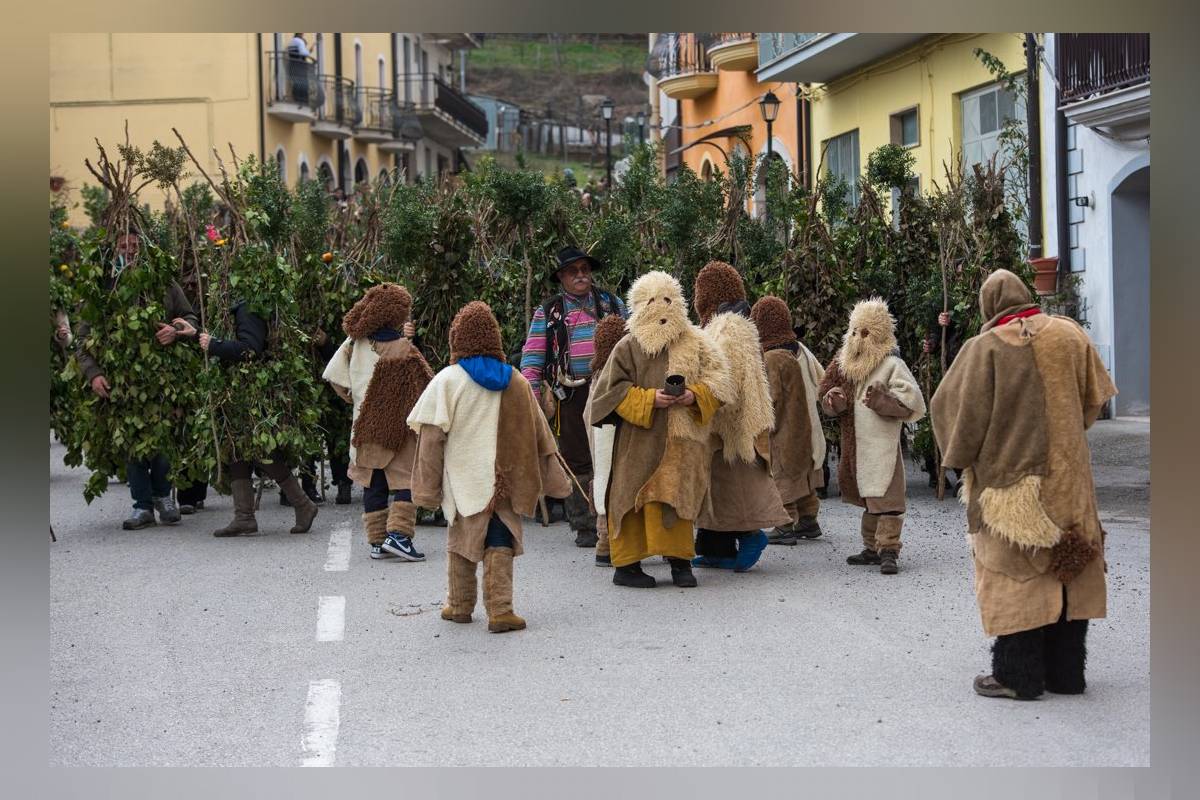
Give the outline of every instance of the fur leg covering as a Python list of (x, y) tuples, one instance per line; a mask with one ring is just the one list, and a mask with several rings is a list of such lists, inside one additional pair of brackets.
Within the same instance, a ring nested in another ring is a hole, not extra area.
[(901, 547), (900, 537), (904, 520), (904, 515), (878, 515), (877, 520), (877, 525), (875, 533), (876, 548), (881, 551), (890, 550), (898, 553)]
[(1085, 674), (1087, 620), (1061, 620), (1045, 629), (1045, 665), (1046, 669), (1045, 684), (1048, 691), (1058, 694), (1082, 694), (1086, 687)]
[(382, 544), (387, 535), (387, 528), (388, 510), (382, 510), (367, 512), (362, 515), (362, 518), (367, 539), (369, 545), (373, 546)]
[(606, 556), (610, 555), (610, 542), (607, 522), (607, 518), (604, 514), (597, 517), (597, 524), (598, 540), (596, 550), (597, 556)]
[(526, 625), (525, 620), (513, 613), (513, 549), (506, 547), (494, 547), (485, 549), (483, 581), (483, 599), (489, 620), (488, 631), (495, 633), (524, 629)]
[(862, 538), (864, 549), (871, 551), (877, 551), (876, 540), (876, 534), (878, 525), (880, 520), (880, 516), (864, 511), (862, 515), (860, 530)]
[(471, 561), (456, 553), (450, 551), (447, 558), (448, 566), (448, 593), (446, 603), (441, 612), (442, 619), (459, 623), (468, 623), (472, 621), (472, 613), (476, 603), (477, 595), (476, 563)]
[(992, 674), (996, 681), (1015, 692), (1020, 699), (1033, 699), (1043, 694), (1045, 677), (1045, 636), (1043, 627), (997, 637), (992, 649)]
[(413, 503), (401, 500), (397, 500), (390, 503), (387, 512), (387, 519), (386, 526), (387, 532), (402, 534), (411, 538), (414, 536), (417, 511), (416, 507)]

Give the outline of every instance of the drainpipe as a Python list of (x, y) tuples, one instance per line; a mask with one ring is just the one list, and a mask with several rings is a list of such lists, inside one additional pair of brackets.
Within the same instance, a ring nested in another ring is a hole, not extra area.
[[(798, 134), (798, 143), (802, 168), (802, 179), (804, 187), (807, 191), (811, 191), (813, 184), (811, 157), (811, 104), (807, 96), (807, 91), (812, 85), (808, 83), (797, 85), (798, 93), (797, 102)], [(803, 87), (804, 93), (800, 94), (801, 87)]]
[[(345, 145), (339, 139), (336, 144), (337, 164), (337, 175), (336, 180), (337, 186), (346, 192), (345, 177)], [(339, 83), (343, 73), (342, 54), (342, 33), (334, 33), (334, 53), (335, 75)], [(359, 91), (361, 87), (355, 85), (355, 93)]]
[(258, 107), (259, 164), (265, 162), (265, 105), (266, 101), (263, 90), (264, 84), (264, 73), (263, 64), (264, 58), (262, 33), (256, 33), (257, 69), (259, 102)]
[[(1060, 277), (1071, 274), (1069, 228), (1067, 178), (1067, 151), (1066, 116), (1060, 109), (1062, 105), (1061, 88), (1056, 85), (1055, 96), (1055, 143), (1056, 215), (1058, 246), (1058, 272)], [(1058, 56), (1059, 41), (1055, 33), (1054, 45), (1056, 70), (1061, 60)]]
[(1038, 44), (1034, 33), (1025, 33), (1025, 47), (1027, 74), (1027, 112), (1029, 165), (1028, 172), (1029, 237), (1029, 257), (1033, 259), (1043, 257), (1043, 247), (1041, 156), (1040, 93), (1040, 61), (1038, 57)]

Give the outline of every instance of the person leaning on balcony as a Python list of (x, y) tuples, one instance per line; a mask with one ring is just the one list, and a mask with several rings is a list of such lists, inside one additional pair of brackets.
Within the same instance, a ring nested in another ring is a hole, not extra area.
[(302, 33), (294, 33), (287, 47), (289, 81), (291, 85), (293, 98), (298, 104), (305, 104), (308, 99), (308, 83), (306, 70), (308, 61), (311, 55), (306, 42)]
[[(560, 290), (547, 299), (534, 313), (522, 353), (521, 370), (550, 419), (564, 459), (583, 487), (592, 478), (592, 465), (584, 409), (587, 403), (592, 372), (590, 364), (595, 351), (594, 340), (596, 325), (604, 317), (613, 313), (628, 318), (625, 305), (618, 297), (593, 285), (593, 271), (602, 268), (601, 262), (575, 247), (564, 247), (558, 254), (554, 274), (560, 285)], [(595, 547), (598, 541), (595, 512), (590, 509), (588, 499), (577, 488), (565, 503), (570, 527), (576, 534), (576, 546)]]

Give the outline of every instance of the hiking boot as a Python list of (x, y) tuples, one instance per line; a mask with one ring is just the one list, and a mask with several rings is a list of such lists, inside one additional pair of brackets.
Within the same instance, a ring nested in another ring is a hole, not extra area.
[(579, 530), (576, 535), (575, 546), (583, 548), (595, 548), (598, 542), (598, 536), (596, 531)]
[(132, 509), (130, 516), (122, 523), (123, 530), (136, 530), (155, 525), (156, 523), (154, 511), (149, 509), (141, 509), (136, 507)]
[(993, 675), (977, 675), (973, 682), (974, 691), (978, 694), (985, 697), (1014, 699), (1023, 700), (1036, 699), (1036, 697), (1023, 698), (1014, 690), (999, 683)]
[(767, 535), (767, 540), (768, 544), (793, 546), (797, 544), (797, 540), (795, 534), (790, 528), (776, 527)]
[(692, 571), (690, 561), (686, 559), (672, 558), (670, 560), (672, 581), (675, 586), (683, 588), (693, 588), (697, 586), (697, 581)]
[(234, 518), (228, 525), (223, 528), (213, 531), (213, 537), (228, 537), (256, 533), (258, 529), (255, 514), (255, 493), (252, 482), (249, 478), (231, 479), (231, 487), (234, 509)]
[(656, 581), (654, 577), (647, 574), (643, 571), (640, 562), (614, 568), (613, 583), (616, 585), (634, 588), (652, 588), (656, 586)]
[(444, 606), (441, 610), (440, 615), (442, 620), (458, 623), (470, 623), (473, 621), (471, 613), (456, 613), (448, 606)]
[(595, 557), (595, 563), (597, 567), (610, 567), (612, 566), (610, 554), (601, 554), (597, 553)]
[(897, 551), (888, 549), (879, 551), (880, 565), (880, 574), (893, 575), (898, 573), (897, 559), (898, 555)]
[(171, 495), (160, 498), (153, 498), (154, 507), (158, 514), (160, 522), (167, 525), (173, 525), (179, 523), (181, 518), (181, 512), (175, 500)]
[(338, 505), (347, 505), (351, 503), (351, 484), (348, 480), (344, 482), (339, 483), (335, 503)]
[(814, 517), (806, 517), (799, 520), (793, 527), (794, 534), (798, 537), (808, 539), (814, 539), (822, 536), (822, 531), (817, 521)]
[(880, 554), (876, 551), (864, 548), (860, 553), (847, 557), (846, 562), (851, 565), (879, 565), (881, 562)]
[(179, 504), (178, 508), (181, 515), (192, 515), (196, 513), (196, 506), (192, 504), (185, 504)]
[(419, 562), (425, 560), (425, 556), (416, 549), (410, 537), (401, 533), (389, 532), (381, 546), (383, 550), (409, 562)]
[(760, 530), (738, 536), (738, 551), (734, 565), (734, 571), (740, 573), (746, 572), (756, 564), (768, 544), (768, 536)]

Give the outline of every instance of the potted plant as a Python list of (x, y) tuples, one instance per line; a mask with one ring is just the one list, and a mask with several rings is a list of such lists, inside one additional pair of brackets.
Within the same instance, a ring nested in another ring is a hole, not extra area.
[(1035, 270), (1034, 283), (1036, 289), (1040, 295), (1054, 294), (1057, 290), (1058, 256), (1034, 258), (1028, 260)]

